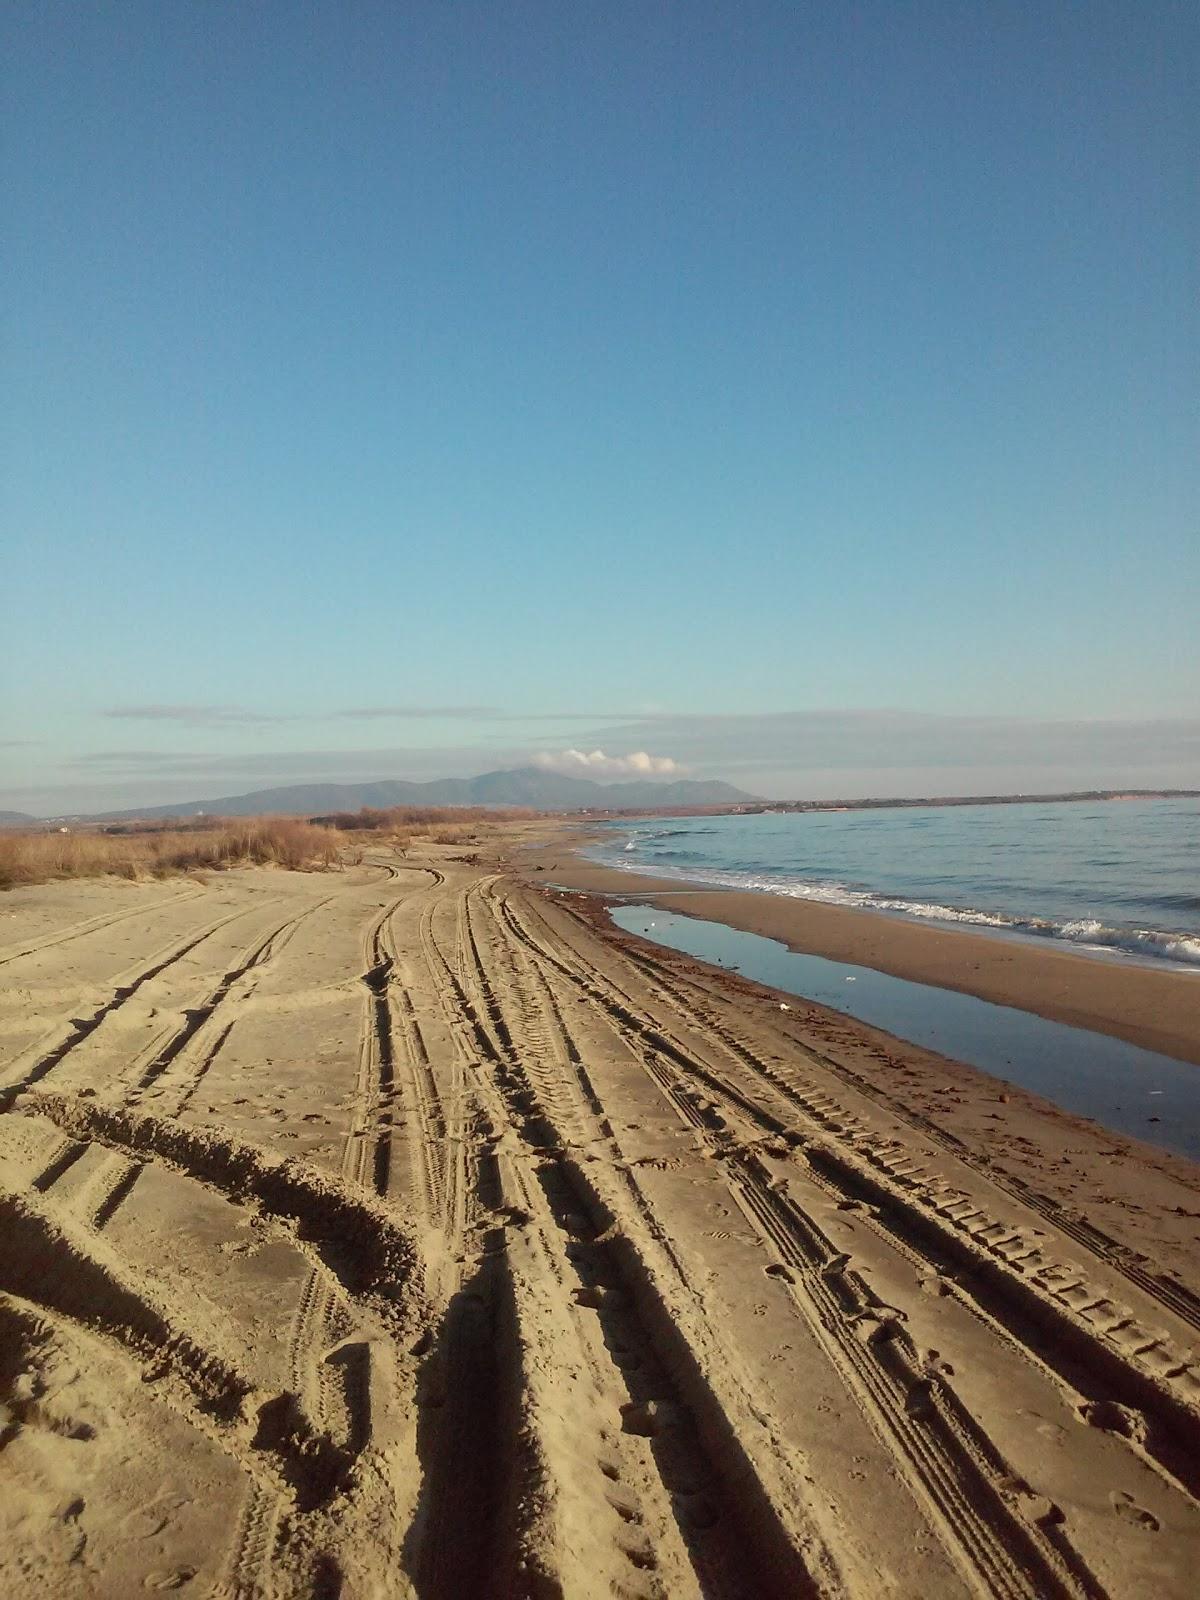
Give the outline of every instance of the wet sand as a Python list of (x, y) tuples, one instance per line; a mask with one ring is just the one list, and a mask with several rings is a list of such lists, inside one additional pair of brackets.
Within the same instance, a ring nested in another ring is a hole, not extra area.
[(577, 851), (591, 836), (563, 827), (559, 840), (530, 847), (516, 858), (531, 877), (540, 868), (549, 880), (592, 894), (617, 894), (775, 939), (796, 950), (882, 971), (911, 981), (959, 991), (1071, 1025), (1112, 1035), (1151, 1050), (1200, 1065), (1200, 973), (1115, 957), (1095, 957), (1016, 938), (924, 925), (901, 917), (749, 891), (704, 889), (586, 861)]
[(1200, 1162), (1200, 1073), (1193, 1064), (1145, 1050), (1123, 1040), (1059, 1023), (1016, 1008), (999, 1006), (964, 993), (913, 983), (881, 972), (790, 950), (779, 942), (713, 922), (624, 901), (604, 901), (606, 913), (620, 929), (778, 990), (793, 1004), (798, 998), (872, 1027), (989, 1075), (996, 1090), (1020, 1087), (1102, 1127)]

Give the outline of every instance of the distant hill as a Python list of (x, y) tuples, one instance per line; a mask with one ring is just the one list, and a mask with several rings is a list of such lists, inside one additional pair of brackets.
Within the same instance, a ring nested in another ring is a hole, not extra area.
[(633, 781), (608, 784), (565, 776), (533, 767), (487, 773), (471, 779), (457, 778), (419, 782), (392, 780), (353, 784), (303, 784), (255, 791), (243, 794), (106, 813), (91, 819), (99, 821), (173, 818), (205, 814), (239, 816), (279, 813), (309, 815), (398, 806), (518, 806), (544, 810), (621, 809), (702, 806), (751, 802), (756, 798), (720, 780)]
[(39, 820), (31, 815), (14, 811), (6, 811), (0, 810), (0, 827), (23, 827), (36, 825)]

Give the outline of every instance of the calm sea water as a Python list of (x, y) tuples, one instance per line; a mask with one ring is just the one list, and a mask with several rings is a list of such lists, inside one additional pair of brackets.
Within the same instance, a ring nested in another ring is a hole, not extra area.
[(627, 931), (806, 998), (1029, 1089), (1074, 1112), (1114, 1129), (1200, 1161), (1200, 1073), (1195, 1066), (1108, 1037), (951, 991), (902, 980), (870, 969), (792, 951), (777, 942), (715, 923), (634, 903), (612, 909), (613, 921)]
[(1081, 947), (1200, 967), (1200, 800), (1173, 800), (909, 808), (893, 810), (643, 820), (610, 825), (608, 838), (588, 853), (609, 864), (691, 883), (748, 889), (1062, 941)]

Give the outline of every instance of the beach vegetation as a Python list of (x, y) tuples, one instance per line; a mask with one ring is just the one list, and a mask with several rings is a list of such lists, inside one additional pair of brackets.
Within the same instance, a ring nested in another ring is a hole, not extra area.
[(340, 865), (341, 849), (336, 833), (298, 819), (263, 817), (243, 820), (206, 820), (203, 825), (176, 826), (126, 825), (119, 829), (81, 828), (68, 831), (6, 831), (0, 834), (0, 889), (64, 879), (114, 876), (130, 880), (157, 878), (203, 870), (215, 871), (243, 865), (272, 865), (292, 870), (324, 870)]

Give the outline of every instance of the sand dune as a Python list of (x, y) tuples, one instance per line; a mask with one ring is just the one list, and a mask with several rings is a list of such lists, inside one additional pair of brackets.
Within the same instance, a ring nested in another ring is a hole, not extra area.
[(235, 1596), (1003, 1596), (1186, 1596), (1200, 1555), (1200, 1303), (1195, 1286), (1197, 1169), (1077, 1123), (1035, 1100), (801, 1006), (784, 1013), (768, 991), (607, 931), (593, 911), (442, 850), (321, 875), (247, 869), (198, 885), (66, 884), (12, 892), (0, 906), (0, 1587), (7, 1596), (122, 1596), (156, 1590)]

